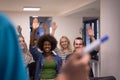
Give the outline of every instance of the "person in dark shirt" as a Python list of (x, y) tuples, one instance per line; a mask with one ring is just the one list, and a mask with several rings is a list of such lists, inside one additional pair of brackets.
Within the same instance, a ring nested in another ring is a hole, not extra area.
[[(77, 37), (77, 39), (76, 37), (73, 43), (74, 48), (73, 52), (75, 52), (77, 50), (75, 49), (82, 48), (85, 46), (82, 38), (81, 37)], [(95, 41), (95, 37), (93, 35), (93, 31), (91, 27), (89, 27), (87, 31), (90, 38), (92, 42)], [(99, 47), (96, 48), (92, 51), (90, 53), (90, 57), (94, 56), (95, 55), (99, 52)], [(94, 76), (91, 66), (90, 67), (90, 72), (89, 77), (94, 77)], [(68, 59), (70, 55), (69, 55), (65, 58)]]
[(54, 80), (91, 80), (91, 78), (89, 78), (89, 62), (90, 58), (89, 54), (85, 54), (84, 56), (80, 57), (80, 53), (81, 55), (83, 51), (83, 48), (79, 48), (77, 49), (76, 50), (76, 51), (72, 53), (72, 54), (68, 59), (64, 65), (63, 67), (62, 65), (61, 71), (57, 78)]

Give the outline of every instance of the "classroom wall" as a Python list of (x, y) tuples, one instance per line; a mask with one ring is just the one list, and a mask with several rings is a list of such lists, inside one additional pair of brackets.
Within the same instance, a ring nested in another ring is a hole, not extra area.
[[(108, 34), (110, 38), (108, 42), (107, 42), (102, 45), (101, 46), (100, 63), (101, 61), (100, 72), (100, 76), (106, 76), (113, 75), (118, 79), (116, 80), (120, 80), (120, 62), (119, 64), (120, 58), (120, 51), (119, 47), (120, 43), (119, 41), (120, 37), (119, 38), (120, 30), (119, 32), (120, 28), (120, 10), (119, 8), (120, 0), (100, 0), (100, 24), (101, 22), (100, 27), (101, 36)], [(82, 26), (82, 17), (77, 18), (63, 17), (55, 17), (53, 16), (53, 21), (56, 21), (58, 26), (57, 30), (56, 31), (55, 36), (59, 41), (59, 37), (62, 35), (67, 35), (71, 40), (73, 43), (73, 39), (77, 36), (81, 36), (81, 34), (79, 32)], [(28, 46), (29, 42), (30, 33), (29, 24), (29, 16), (37, 15), (42, 16), (47, 16), (45, 15), (36, 13), (22, 12), (5, 12), (10, 18), (14, 24), (15, 26), (19, 24), (22, 26), (23, 30), (22, 33), (25, 38)], [(52, 16), (53, 15), (46, 15), (48, 16)]]
[(101, 19), (101, 36), (102, 36), (106, 34), (110, 35), (109, 36), (109, 41), (105, 43), (102, 45), (101, 46), (101, 76), (108, 76), (113, 75), (118, 79), (116, 80), (120, 80), (120, 35), (119, 37), (120, 33), (120, 10), (119, 6), (120, 4), (120, 0), (101, 0), (101, 5), (100, 9), (101, 7), (100, 13), (101, 11), (100, 15)]
[(53, 17), (53, 21), (54, 19), (57, 23), (57, 29), (55, 35), (55, 36), (58, 40), (59, 42), (60, 37), (64, 35), (64, 36), (68, 36), (68, 38), (70, 39), (72, 46), (73, 44), (73, 42), (75, 38), (79, 36), (82, 37), (82, 34), (80, 34), (80, 31), (82, 27), (82, 18), (77, 19), (79, 18), (75, 18), (61, 17)]
[[(63, 35), (64, 35), (68, 36), (71, 41), (71, 43), (72, 43), (75, 37), (80, 36), (82, 35), (79, 33), (80, 28), (81, 30), (82, 24), (82, 18), (78, 17), (80, 18), (76, 18), (62, 17), (54, 17), (53, 15), (53, 22), (54, 20), (57, 24), (57, 29), (55, 35), (56, 39), (59, 40), (59, 38)], [(5, 12), (11, 20), (15, 26), (20, 25), (21, 25), (22, 29), (23, 36), (24, 36), (27, 43), (27, 45), (29, 45), (30, 35), (30, 30), (29, 25), (30, 27), (29, 20), (29, 16), (35, 16), (35, 15), (39, 16), (37, 15), (41, 16), (45, 16), (46, 15), (41, 15), (36, 13), (32, 13), (31, 11), (31, 13), (23, 12)]]

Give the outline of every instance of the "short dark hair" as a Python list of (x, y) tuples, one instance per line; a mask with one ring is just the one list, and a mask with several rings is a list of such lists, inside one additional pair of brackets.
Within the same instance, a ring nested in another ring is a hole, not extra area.
[(38, 42), (37, 47), (41, 50), (43, 51), (43, 46), (45, 41), (46, 41), (50, 42), (51, 46), (51, 51), (55, 49), (57, 45), (57, 41), (54, 37), (49, 34), (45, 34), (47, 35), (42, 35), (38, 40)]
[(75, 44), (75, 40), (82, 40), (83, 46), (84, 44), (83, 38), (79, 37), (76, 37), (73, 44)]

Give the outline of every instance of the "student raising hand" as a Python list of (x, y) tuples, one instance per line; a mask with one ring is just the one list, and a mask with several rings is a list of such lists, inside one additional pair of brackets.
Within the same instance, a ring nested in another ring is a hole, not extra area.
[(35, 28), (35, 30), (39, 27), (39, 23), (37, 18), (34, 18), (33, 21), (32, 26), (34, 30)]

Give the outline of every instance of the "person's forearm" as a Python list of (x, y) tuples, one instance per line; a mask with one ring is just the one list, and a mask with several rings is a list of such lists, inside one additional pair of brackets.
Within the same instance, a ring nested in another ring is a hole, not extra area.
[[(95, 40), (96, 40), (94, 36), (92, 35), (91, 34), (90, 38), (93, 43)], [(100, 46), (99, 45), (98, 47), (94, 49), (97, 51), (101, 50), (100, 49)]]
[(34, 29), (33, 29), (31, 34), (30, 37), (30, 46), (34, 46), (35, 45), (34, 41), (35, 35), (36, 30)]
[(55, 30), (52, 30), (51, 35), (54, 36), (55, 32)]
[(91, 34), (90, 38), (92, 42), (95, 41), (95, 37), (92, 35)]
[(46, 29), (45, 31), (44, 29), (44, 35), (48, 34), (47, 33)]

